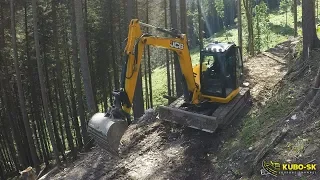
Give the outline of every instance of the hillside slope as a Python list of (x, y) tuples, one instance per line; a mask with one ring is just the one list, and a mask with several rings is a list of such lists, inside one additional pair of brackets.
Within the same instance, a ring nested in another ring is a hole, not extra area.
[[(58, 173), (46, 179), (229, 179), (253, 179), (270, 178), (260, 176), (261, 160), (299, 161), (306, 162), (313, 160), (319, 160), (319, 133), (314, 130), (319, 129), (319, 121), (314, 120), (300, 121), (294, 117), (284, 118), (294, 109), (311, 85), (318, 66), (317, 57), (320, 57), (320, 52), (314, 52), (311, 59), (306, 61), (299, 61), (292, 56), (292, 47), (296, 48), (298, 41), (286, 41), (252, 59), (245, 60), (246, 76), (251, 88), (254, 104), (251, 110), (245, 117), (241, 117), (226, 129), (211, 134), (173, 124), (157, 119), (156, 111), (148, 110), (145, 116), (138, 122), (129, 127), (122, 140), (120, 158), (112, 157), (96, 146), (91, 152), (84, 154), (81, 158)], [(318, 175), (307, 175), (306, 178), (316, 179)], [(292, 179), (292, 176), (283, 176), (282, 179)]]

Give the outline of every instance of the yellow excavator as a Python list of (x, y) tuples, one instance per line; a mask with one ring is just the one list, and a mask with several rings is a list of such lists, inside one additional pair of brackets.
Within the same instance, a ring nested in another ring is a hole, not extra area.
[[(226, 126), (249, 105), (250, 99), (250, 93), (248, 87), (242, 87), (243, 65), (240, 48), (233, 43), (222, 43), (216, 42), (210, 43), (200, 51), (200, 63), (193, 68), (187, 41), (187, 36), (178, 32), (177, 30), (170, 30), (153, 26), (141, 22), (137, 19), (133, 19), (130, 23), (125, 51), (126, 59), (123, 66), (121, 77), (121, 89), (113, 92), (115, 104), (107, 113), (96, 113), (90, 120), (88, 124), (88, 132), (94, 139), (99, 146), (114, 154), (118, 154), (118, 149), (121, 139), (131, 122), (131, 117), (130, 112), (132, 107), (134, 94), (142, 57), (146, 45), (167, 49), (176, 53), (179, 58), (178, 62), (180, 66), (177, 68), (182, 77), (183, 96), (179, 97), (169, 105), (159, 107), (159, 118), (168, 121), (180, 124), (189, 127), (212, 133), (219, 127)], [(143, 33), (141, 27), (153, 28), (160, 32), (167, 34), (169, 37), (160, 37), (151, 35), (147, 33)]]

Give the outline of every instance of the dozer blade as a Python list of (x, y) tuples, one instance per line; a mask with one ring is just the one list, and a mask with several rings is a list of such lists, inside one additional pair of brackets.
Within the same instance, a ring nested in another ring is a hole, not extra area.
[(214, 117), (209, 116), (201, 114), (190, 112), (176, 108), (165, 106), (160, 106), (159, 111), (159, 118), (168, 121), (172, 122), (186, 126), (196, 129), (200, 129), (200, 130), (212, 133), (217, 129), (218, 125), (216, 118)]
[(88, 130), (89, 134), (93, 137), (98, 146), (99, 146), (106, 150), (114, 155), (118, 155), (118, 150), (120, 143), (120, 141), (123, 135), (128, 127), (128, 125), (126, 121), (121, 119), (114, 119), (107, 117), (106, 117), (104, 113), (96, 113), (91, 119), (89, 122), (88, 126)]

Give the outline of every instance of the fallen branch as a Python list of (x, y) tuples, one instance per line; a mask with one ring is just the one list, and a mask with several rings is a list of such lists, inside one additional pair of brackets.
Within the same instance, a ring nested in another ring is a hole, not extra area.
[(283, 130), (278, 132), (274, 139), (271, 140), (271, 142), (261, 149), (261, 150), (257, 155), (255, 158), (251, 167), (250, 175), (253, 175), (255, 167), (257, 167), (258, 163), (260, 163), (262, 159), (263, 158), (267, 155), (266, 154), (278, 144), (280, 143), (280, 142), (284, 137), (287, 134), (288, 130), (289, 129), (283, 129)]
[(42, 172), (42, 173), (38, 175), (37, 179), (39, 180), (43, 180), (49, 177), (50, 177), (50, 175), (57, 173), (59, 171), (59, 167), (57, 166), (55, 166), (55, 167), (50, 170), (50, 171), (45, 174), (41, 174), (46, 171), (47, 171), (47, 168), (45, 168), (46, 170)]
[(283, 62), (283, 59), (279, 57), (274, 55), (271, 53), (266, 52), (262, 52), (261, 54), (279, 63), (283, 65), (287, 65), (287, 63)]
[(300, 111), (306, 106), (307, 102), (312, 100), (316, 94), (317, 92), (318, 91), (314, 88), (319, 88), (320, 86), (320, 68), (318, 68), (318, 70), (315, 80), (313, 89), (311, 89), (303, 101), (299, 104), (298, 108), (296, 108), (296, 111)]

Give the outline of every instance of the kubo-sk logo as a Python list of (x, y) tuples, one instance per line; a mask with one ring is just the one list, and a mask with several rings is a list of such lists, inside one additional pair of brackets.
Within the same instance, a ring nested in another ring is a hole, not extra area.
[(270, 175), (275, 176), (289, 174), (315, 174), (317, 170), (317, 165), (316, 163), (312, 163), (310, 162), (305, 164), (299, 163), (284, 163), (269, 161), (263, 161), (262, 164), (261, 175)]

